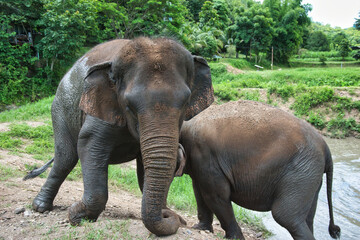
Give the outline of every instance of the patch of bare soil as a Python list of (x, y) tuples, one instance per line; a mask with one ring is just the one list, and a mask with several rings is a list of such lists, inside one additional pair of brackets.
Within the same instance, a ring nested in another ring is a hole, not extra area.
[[(16, 123), (21, 124), (23, 123), (28, 125), (32, 127), (37, 127), (45, 124), (42, 122), (29, 121), (25, 121), (23, 122), (18, 122)], [(0, 123), (0, 132), (8, 131), (10, 130), (9, 127), (12, 123), (8, 122), (4, 122), (6, 123)]]
[[(22, 181), (22, 176), (7, 179), (0, 182), (0, 239), (110, 239), (192, 239), (197, 240), (210, 239), (221, 239), (224, 235), (224, 231), (222, 230), (218, 221), (214, 221), (214, 233), (196, 230), (191, 228), (197, 221), (197, 217), (176, 211), (187, 221), (187, 226), (183, 226), (179, 228), (176, 234), (166, 237), (158, 237), (152, 234), (146, 229), (141, 220), (141, 198), (121, 189), (111, 187), (109, 194), (109, 199), (105, 210), (95, 223), (87, 223), (78, 227), (71, 227), (68, 220), (68, 208), (75, 202), (81, 199), (83, 192), (83, 186), (82, 182), (74, 181), (65, 181), (61, 187), (59, 192), (54, 202), (54, 210), (50, 212), (40, 213), (34, 212), (31, 208), (32, 201), (45, 181), (45, 179), (37, 178), (26, 181)], [(0, 150), (0, 163), (15, 170), (22, 170), (25, 176), (25, 163), (30, 164), (38, 163), (43, 165), (43, 162), (36, 160), (25, 154), (18, 156), (10, 155), (6, 150)], [(257, 233), (246, 226), (241, 226), (246, 239), (262, 239), (261, 233)]]
[(226, 70), (231, 73), (236, 75), (238, 74), (242, 74), (246, 73), (244, 71), (234, 67), (230, 65), (225, 63), (226, 67)]

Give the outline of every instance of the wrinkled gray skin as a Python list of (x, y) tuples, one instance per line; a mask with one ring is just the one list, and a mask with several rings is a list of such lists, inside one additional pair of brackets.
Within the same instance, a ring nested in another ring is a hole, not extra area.
[(135, 40), (115, 40), (96, 46), (76, 62), (60, 83), (52, 107), (52, 116), (55, 141), (55, 153), (54, 164), (48, 177), (41, 190), (33, 201), (33, 209), (39, 212), (53, 209), (53, 201), (62, 183), (80, 158), (84, 184), (84, 194), (81, 201), (73, 204), (69, 211), (70, 224), (77, 225), (83, 219), (94, 221), (104, 209), (108, 198), (108, 164), (122, 163), (137, 158), (139, 178), (143, 192), (142, 207), (142, 218), (146, 227), (156, 235), (167, 235), (175, 233), (180, 224), (178, 215), (165, 208), (167, 193), (175, 171), (180, 127), (183, 121), (189, 119), (210, 105), (214, 101), (209, 68), (204, 59), (191, 55), (184, 47), (172, 40), (161, 38), (157, 39), (139, 38)]
[(216, 215), (226, 233), (226, 238), (245, 239), (235, 219), (231, 201), (243, 207), (258, 211), (271, 211), (274, 218), (279, 224), (288, 230), (294, 239), (313, 240), (313, 221), (317, 204), (318, 195), (322, 182), (322, 174), (326, 172), (328, 201), (330, 216), (329, 233), (334, 238), (340, 237), (340, 228), (334, 225), (331, 196), (333, 165), (330, 151), (326, 143), (313, 127), (304, 121), (276, 108), (260, 103), (249, 101), (238, 101), (210, 107), (189, 121), (184, 123), (181, 131), (180, 142), (183, 146), (186, 154), (179, 154), (180, 162), (186, 162), (184, 172), (190, 175), (193, 181), (193, 186), (197, 202), (199, 223), (194, 228), (212, 231), (213, 214)]

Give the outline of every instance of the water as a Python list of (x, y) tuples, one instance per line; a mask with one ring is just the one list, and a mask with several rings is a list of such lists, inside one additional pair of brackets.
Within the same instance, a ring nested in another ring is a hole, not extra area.
[[(332, 191), (335, 224), (341, 227), (341, 239), (350, 240), (360, 239), (360, 152), (360, 139), (351, 138), (343, 139), (333, 139), (325, 138), (332, 153), (334, 163), (333, 192)], [(323, 184), (319, 196), (318, 204), (314, 222), (314, 235), (317, 240), (328, 240), (332, 239), (328, 232), (329, 219), (328, 206), (326, 194), (326, 180), (324, 175)], [(260, 213), (266, 228), (275, 234), (270, 240), (283, 240), (292, 239), (288, 232), (274, 221), (270, 212), (266, 213)]]

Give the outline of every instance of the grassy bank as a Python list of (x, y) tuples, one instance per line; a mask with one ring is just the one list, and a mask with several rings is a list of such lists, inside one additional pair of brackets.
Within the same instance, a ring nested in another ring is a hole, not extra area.
[(359, 117), (360, 105), (360, 68), (353, 67), (345, 68), (289, 68), (271, 71), (269, 70), (257, 71), (247, 68), (244, 74), (232, 74), (227, 69), (228, 64), (234, 67), (244, 65), (243, 60), (237, 60), (240, 63), (232, 64), (237, 61), (234, 59), (230, 62), (226, 60), (216, 63), (210, 63), (215, 93), (218, 103), (240, 99), (245, 99), (265, 102), (272, 105), (287, 109), (299, 117), (306, 120), (312, 124), (326, 135), (339, 138), (350, 136), (360, 137), (360, 121)]
[[(50, 97), (42, 100), (36, 103), (28, 104), (16, 109), (0, 113), (0, 123), (9, 123), (7, 131), (0, 131), (0, 149), (6, 150), (15, 155), (29, 154), (35, 159), (45, 162), (52, 158), (54, 150), (53, 132), (50, 119), (51, 103), (54, 97)], [(193, 191), (191, 179), (187, 174), (180, 178), (175, 178), (171, 186), (168, 197), (168, 205), (173, 208), (187, 212), (192, 215), (196, 215), (196, 202)], [(122, 165), (111, 165), (109, 168), (109, 183), (110, 187), (119, 187), (136, 194), (140, 197), (141, 193), (138, 186), (136, 170), (131, 167), (125, 167)], [(240, 208), (234, 208), (237, 219), (252, 226), (258, 230), (268, 234), (268, 233), (261, 223), (261, 219), (253, 215), (247, 210)], [(24, 176), (26, 173), (8, 167), (0, 163), (0, 181), (6, 181), (8, 177)], [(81, 167), (79, 163), (70, 174), (67, 179), (70, 180), (81, 180)], [(36, 167), (39, 167), (43, 164), (26, 165), (26, 170), (31, 170)], [(26, 123), (38, 123), (43, 122), (44, 124), (31, 127)], [(47, 173), (43, 173), (39, 176), (45, 178)]]

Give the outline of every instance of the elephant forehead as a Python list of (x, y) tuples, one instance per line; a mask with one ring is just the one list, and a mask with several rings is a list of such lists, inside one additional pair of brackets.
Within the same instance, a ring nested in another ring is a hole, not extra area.
[(153, 68), (157, 70), (161, 70), (165, 65), (169, 64), (178, 58), (185, 49), (179, 44), (172, 40), (166, 39), (155, 39), (143, 38), (139, 38), (128, 43), (121, 57), (126, 62), (140, 61), (141, 62), (149, 62), (153, 63)]

